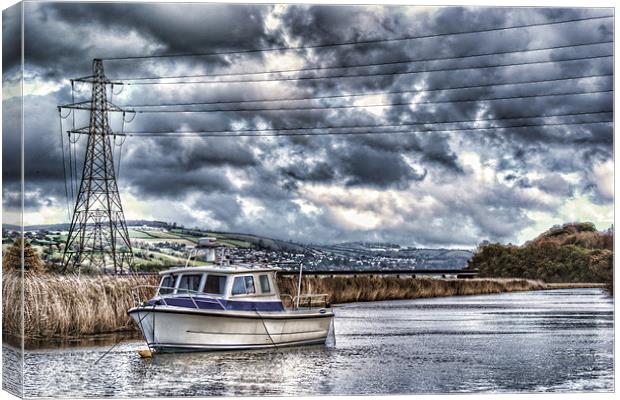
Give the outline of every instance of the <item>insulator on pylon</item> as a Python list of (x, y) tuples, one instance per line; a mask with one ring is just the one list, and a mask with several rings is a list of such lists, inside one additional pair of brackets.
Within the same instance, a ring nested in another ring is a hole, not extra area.
[(93, 63), (92, 91), (90, 105), (90, 122), (87, 133), (88, 138), (81, 182), (63, 255), (63, 270), (75, 271), (84, 268), (105, 272), (123, 273), (130, 272), (133, 254), (116, 180), (113, 154), (110, 138), (113, 134), (108, 119), (109, 103), (107, 99), (106, 85), (110, 81), (105, 77), (102, 61), (96, 59)]

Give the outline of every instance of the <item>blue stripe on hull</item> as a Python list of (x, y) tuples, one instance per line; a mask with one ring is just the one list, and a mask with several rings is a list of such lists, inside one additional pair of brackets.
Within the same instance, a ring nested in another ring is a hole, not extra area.
[(246, 301), (222, 300), (218, 301), (212, 298), (206, 297), (193, 297), (193, 302), (190, 297), (182, 296), (166, 298), (164, 300), (158, 299), (152, 299), (148, 301), (148, 305), (167, 305), (171, 306), (196, 309), (196, 305), (200, 309), (214, 309), (221, 310), (223, 305), (226, 310), (241, 311), (285, 311), (281, 301), (263, 301), (259, 302), (255, 301)]

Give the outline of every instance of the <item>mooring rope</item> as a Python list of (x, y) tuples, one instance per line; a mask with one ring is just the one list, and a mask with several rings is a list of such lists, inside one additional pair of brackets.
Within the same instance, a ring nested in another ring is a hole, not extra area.
[(278, 347), (272, 337), (268, 330), (264, 320), (262, 316), (259, 312), (256, 307), (256, 305), (253, 305), (254, 310), (259, 317), (268, 336), (275, 349), (279, 348)]
[(124, 339), (122, 336), (121, 338), (117, 340), (115, 344), (111, 347), (95, 361), (94, 364), (96, 364), (104, 357), (114, 348)]

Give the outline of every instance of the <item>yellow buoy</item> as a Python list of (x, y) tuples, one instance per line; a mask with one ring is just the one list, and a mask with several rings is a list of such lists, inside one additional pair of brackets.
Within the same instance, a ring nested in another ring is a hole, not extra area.
[(139, 354), (141, 358), (152, 358), (152, 353), (150, 349), (145, 349), (141, 350), (138, 350), (138, 354)]

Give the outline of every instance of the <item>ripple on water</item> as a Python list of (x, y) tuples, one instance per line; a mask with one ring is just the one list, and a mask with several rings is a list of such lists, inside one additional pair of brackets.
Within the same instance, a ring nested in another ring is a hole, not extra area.
[(272, 350), (171, 354), (161, 354), (148, 361), (138, 357), (135, 351), (145, 347), (143, 343), (134, 340), (121, 343), (95, 365), (95, 362), (110, 346), (97, 346), (30, 350), (25, 354), (27, 375), (24, 384), (27, 396), (62, 397), (123, 396), (179, 396), (280, 395), (433, 393), (482, 392), (613, 391), (613, 304), (601, 289), (571, 289), (491, 295), (349, 304), (336, 307), (335, 342), (329, 346), (313, 346)]

